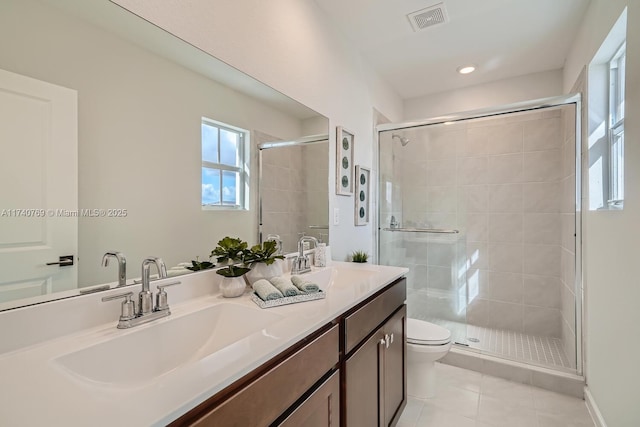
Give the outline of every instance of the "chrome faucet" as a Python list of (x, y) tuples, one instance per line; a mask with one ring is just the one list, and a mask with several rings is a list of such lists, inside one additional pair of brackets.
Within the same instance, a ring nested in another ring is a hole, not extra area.
[(133, 292), (128, 292), (114, 295), (107, 297), (103, 297), (101, 301), (108, 301), (120, 298), (124, 298), (120, 319), (117, 327), (120, 329), (125, 329), (152, 321), (167, 316), (171, 314), (167, 300), (167, 294), (163, 288), (175, 285), (182, 283), (179, 281), (157, 285), (158, 291), (156, 295), (156, 303), (154, 308), (153, 301), (153, 294), (150, 289), (150, 265), (155, 264), (159, 273), (159, 280), (166, 278), (167, 276), (166, 266), (161, 258), (153, 257), (148, 257), (142, 261), (142, 288), (138, 296), (138, 305), (132, 300)]
[(161, 258), (153, 257), (147, 257), (142, 262), (142, 289), (139, 294), (139, 314), (142, 315), (150, 313), (153, 309), (153, 296), (150, 290), (150, 265), (155, 264), (159, 274), (160, 279), (168, 277), (167, 276), (166, 266)]
[(107, 267), (109, 263), (109, 259), (112, 257), (117, 259), (118, 263), (118, 287), (126, 286), (126, 258), (124, 254), (120, 252), (114, 251), (108, 251), (103, 255), (102, 262), (102, 267)]
[(265, 240), (266, 241), (275, 241), (276, 243), (276, 249), (277, 247), (276, 255), (281, 255), (283, 246), (282, 240), (278, 234), (268, 234)]
[(305, 273), (311, 271), (311, 264), (308, 256), (304, 254), (304, 243), (308, 241), (309, 242), (313, 242), (316, 249), (318, 245), (318, 241), (315, 237), (309, 236), (302, 236), (298, 242), (298, 255), (294, 258), (292, 267), (291, 274), (300, 274)]

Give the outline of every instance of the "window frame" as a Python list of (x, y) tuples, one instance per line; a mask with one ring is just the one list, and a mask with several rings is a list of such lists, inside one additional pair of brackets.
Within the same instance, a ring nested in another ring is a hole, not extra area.
[[(218, 137), (218, 144), (217, 148), (218, 162), (212, 162), (204, 160), (201, 152), (201, 168), (219, 170), (220, 187), (220, 204), (208, 205), (203, 204), (202, 192), (200, 196), (202, 210), (206, 211), (227, 210), (249, 210), (249, 165), (250, 157), (249, 149), (250, 131), (205, 117), (201, 117), (201, 126), (206, 125), (217, 129)], [(236, 152), (236, 159), (240, 166), (233, 166), (222, 162), (221, 143), (221, 131), (226, 131), (238, 135), (238, 142)], [(222, 191), (223, 187), (223, 177), (225, 171), (238, 173), (238, 179), (236, 183), (236, 204), (224, 204)], [(200, 146), (202, 151), (203, 137), (201, 129)], [(200, 182), (202, 187), (202, 176)]]
[(608, 63), (609, 73), (609, 89), (607, 131), (608, 147), (607, 152), (608, 182), (607, 207), (614, 209), (622, 209), (624, 201), (624, 124), (626, 53), (626, 41), (624, 41)]

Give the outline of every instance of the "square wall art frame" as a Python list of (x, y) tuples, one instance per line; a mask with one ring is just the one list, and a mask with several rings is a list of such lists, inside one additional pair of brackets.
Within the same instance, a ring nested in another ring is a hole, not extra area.
[(336, 195), (342, 195), (349, 196), (353, 194), (353, 175), (354, 169), (353, 165), (354, 151), (354, 134), (339, 125), (337, 128), (336, 141)]
[(370, 199), (371, 187), (370, 183), (371, 175), (370, 169), (358, 165), (355, 169), (355, 175), (356, 179), (355, 184), (355, 226), (362, 226), (369, 223)]

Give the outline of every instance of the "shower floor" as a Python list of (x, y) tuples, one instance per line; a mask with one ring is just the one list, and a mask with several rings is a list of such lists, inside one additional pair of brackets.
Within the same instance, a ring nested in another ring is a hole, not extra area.
[[(450, 330), (452, 334), (452, 341), (468, 345), (471, 348), (485, 353), (543, 366), (568, 369), (575, 369), (575, 362), (571, 363), (567, 357), (561, 340), (557, 338), (536, 336), (512, 331), (495, 329), (439, 319), (424, 319), (430, 322), (438, 324)], [(470, 338), (479, 340), (477, 342), (469, 341)]]

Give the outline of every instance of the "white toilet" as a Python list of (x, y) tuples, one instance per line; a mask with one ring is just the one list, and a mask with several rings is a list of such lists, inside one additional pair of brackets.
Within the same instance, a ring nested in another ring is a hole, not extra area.
[(408, 394), (415, 397), (422, 398), (427, 398), (434, 397), (436, 390), (436, 381), (435, 362), (445, 356), (451, 348), (451, 332), (445, 328), (425, 321), (409, 318), (407, 321), (407, 343), (408, 351), (407, 382)]

